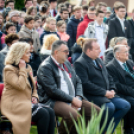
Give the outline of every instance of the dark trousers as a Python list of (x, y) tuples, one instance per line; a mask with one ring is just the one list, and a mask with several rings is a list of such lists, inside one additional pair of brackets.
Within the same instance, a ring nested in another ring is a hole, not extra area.
[(130, 110), (131, 106), (129, 102), (123, 99), (118, 97), (115, 97), (111, 99), (110, 98), (111, 102), (105, 104), (104, 119), (105, 117), (107, 108), (108, 110), (108, 119), (107, 126), (105, 130), (107, 130), (107, 128), (111, 120), (114, 119), (114, 126), (113, 133), (115, 129), (120, 121), (126, 114), (129, 110)]
[(124, 128), (125, 130), (129, 129), (133, 129), (134, 131), (134, 97), (128, 96), (124, 96), (124, 100), (125, 99), (131, 104), (131, 108), (127, 114), (125, 115), (124, 120)]
[[(75, 126), (74, 128), (74, 123), (73, 123), (71, 115), (72, 115), (75, 120), (77, 121), (77, 117), (79, 117), (80, 116), (77, 110), (76, 110), (66, 103), (64, 102), (56, 101), (58, 102), (55, 102), (54, 110), (57, 117), (58, 116), (59, 116), (63, 118), (63, 119), (60, 125), (59, 129), (59, 133), (62, 134), (67, 134), (66, 129), (65, 129), (63, 121), (67, 122), (66, 123), (70, 134), (77, 134), (76, 131)], [(82, 100), (82, 106), (80, 111), (80, 115), (82, 112), (84, 108), (86, 122), (90, 120), (91, 116), (91, 108), (94, 107), (99, 114), (100, 108), (92, 103), (89, 102), (85, 100)]]
[(55, 122), (55, 115), (53, 109), (49, 108), (42, 108), (40, 109), (39, 109), (37, 113), (32, 117), (32, 121), (37, 123), (37, 126), (38, 134), (54, 134)]

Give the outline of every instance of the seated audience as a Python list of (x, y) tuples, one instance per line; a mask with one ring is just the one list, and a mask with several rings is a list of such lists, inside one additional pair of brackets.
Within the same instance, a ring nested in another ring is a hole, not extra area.
[(29, 134), (30, 132), (31, 122), (31, 118), (32, 116), (32, 121), (37, 123), (38, 134), (54, 134), (54, 125), (55, 127), (54, 120), (54, 115), (55, 117), (53, 110), (48, 107), (42, 107), (38, 105), (38, 97), (35, 82), (33, 78), (32, 70), (30, 66), (26, 64), (30, 59), (30, 45), (26, 43), (18, 42), (19, 43), (14, 43), (11, 47), (5, 60), (4, 77), (4, 83), (5, 87), (2, 95), (1, 102), (1, 110), (2, 114), (6, 116), (11, 122), (13, 127), (13, 133), (16, 134)]
[(33, 42), (33, 46), (34, 50), (35, 54), (36, 52), (37, 54), (40, 49), (40, 43), (39, 36), (38, 32), (34, 29), (34, 18), (32, 16), (28, 15), (25, 17), (24, 23), (25, 23), (21, 28), (20, 33), (19, 31), (19, 36), (20, 38), (27, 37), (31, 38), (32, 36)]
[(129, 60), (129, 48), (125, 45), (116, 45), (114, 48), (113, 53), (114, 51), (114, 57), (112, 61), (108, 63), (107, 68), (108, 71), (111, 76), (112, 76), (117, 88), (117, 92), (116, 93), (121, 97), (125, 99), (131, 104), (131, 108), (129, 112), (127, 114), (124, 119), (124, 124), (125, 134), (133, 134), (134, 132), (134, 99), (134, 64), (133, 62)]
[[(117, 38), (118, 37), (111, 39), (109, 48), (105, 51), (104, 56), (104, 62), (106, 66), (111, 60), (112, 62), (112, 60), (114, 57), (113, 49), (115, 45), (121, 45), (119, 44), (124, 45), (125, 45), (129, 47), (127, 42), (127, 38), (123, 37), (119, 37)], [(129, 53), (129, 59), (133, 60), (132, 59), (132, 57)]]
[(99, 108), (90, 102), (86, 101), (83, 96), (81, 81), (77, 75), (76, 74), (71, 65), (67, 60), (68, 54), (69, 54), (69, 50), (65, 42), (58, 40), (60, 41), (55, 41), (52, 46), (52, 51), (51, 56), (44, 60), (42, 64), (40, 66), (37, 75), (38, 88), (39, 100), (41, 103), (49, 105), (54, 109), (56, 115), (62, 117), (62, 121), (59, 128), (59, 133), (62, 134), (67, 134), (64, 124), (64, 120), (66, 123), (70, 134), (77, 134), (74, 124), (72, 120), (72, 116), (76, 121), (79, 116), (78, 112), (78, 110), (81, 114), (84, 109), (85, 113), (85, 116), (86, 122), (90, 120), (91, 116), (91, 108), (93, 108), (94, 107), (99, 113), (100, 109), (101, 108)]
[(106, 43), (108, 31), (108, 25), (107, 25), (104, 23), (103, 22), (104, 16), (105, 18), (105, 13), (103, 11), (99, 10), (96, 12), (96, 18), (94, 22), (89, 23), (87, 28), (86, 29), (84, 33), (84, 36), (87, 38), (95, 38), (97, 39), (100, 46), (101, 51), (99, 57), (103, 57), (104, 53), (106, 49), (106, 45), (105, 45)]
[(51, 34), (44, 37), (43, 45), (40, 52), (40, 59), (42, 63), (47, 57), (49, 57), (51, 54), (52, 44), (56, 41), (60, 39), (54, 34)]
[(5, 59), (9, 50), (9, 49), (13, 43), (17, 42), (19, 40), (19, 36), (17, 34), (13, 33), (9, 34), (5, 37), (5, 39), (6, 47), (2, 50), (0, 52), (0, 73), (1, 79), (0, 77), (0, 82), (3, 82), (3, 70), (5, 66)]
[(113, 132), (122, 118), (124, 117), (129, 110), (131, 106), (130, 105), (127, 101), (123, 99), (118, 97), (116, 94), (117, 90), (118, 90), (115, 85), (112, 78), (108, 73), (102, 61), (99, 57), (100, 51), (101, 53), (100, 47), (97, 41), (97, 39), (95, 39), (91, 38), (93, 39), (88, 39), (83, 45), (83, 52), (81, 56), (74, 64), (74, 66), (76, 73), (80, 78), (82, 82), (83, 90), (85, 97), (90, 101), (94, 103), (100, 107), (103, 106), (105, 106), (105, 111), (104, 111), (102, 119), (106, 120), (105, 119), (105, 117), (107, 109), (108, 109), (108, 118), (106, 127), (104, 131), (104, 134), (107, 130), (107, 128), (111, 120), (113, 119), (114, 125)]
[(66, 24), (64, 20), (61, 20), (57, 22), (57, 33), (62, 41), (68, 42), (68, 41), (70, 37), (66, 32)]
[(44, 36), (51, 34), (56, 34), (58, 38), (59, 36), (56, 31), (56, 19), (52, 17), (50, 17), (46, 19), (46, 22), (44, 26), (43, 25), (44, 31), (40, 37), (40, 42), (42, 46), (43, 44), (43, 40)]

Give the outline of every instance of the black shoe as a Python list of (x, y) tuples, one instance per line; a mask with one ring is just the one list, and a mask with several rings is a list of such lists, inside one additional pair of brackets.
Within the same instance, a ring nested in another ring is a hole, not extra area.
[(132, 128), (125, 130), (124, 134), (134, 134), (134, 129)]

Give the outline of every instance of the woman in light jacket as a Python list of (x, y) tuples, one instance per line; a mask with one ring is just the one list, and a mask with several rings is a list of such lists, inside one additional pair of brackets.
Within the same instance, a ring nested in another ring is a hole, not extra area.
[(33, 78), (32, 70), (30, 66), (25, 63), (29, 63), (30, 55), (30, 45), (26, 43), (18, 42), (12, 45), (7, 56), (5, 60), (4, 77), (4, 83), (5, 87), (2, 95), (1, 102), (1, 110), (2, 114), (6, 116), (11, 122), (13, 127), (13, 133), (16, 134), (30, 134), (31, 120), (32, 117), (32, 121), (37, 123), (38, 133), (39, 134), (53, 134), (54, 132), (54, 111), (47, 107), (41, 108), (43, 107), (38, 107), (38, 97), (35, 82)]

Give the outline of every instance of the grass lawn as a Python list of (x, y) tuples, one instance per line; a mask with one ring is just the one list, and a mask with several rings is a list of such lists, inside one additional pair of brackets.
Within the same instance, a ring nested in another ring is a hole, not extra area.
[[(32, 126), (30, 134), (38, 134), (37, 131), (37, 127), (36, 126)], [(121, 131), (121, 123), (120, 123), (117, 128), (115, 134), (123, 134)], [(56, 134), (56, 133), (55, 132), (55, 134)]]

